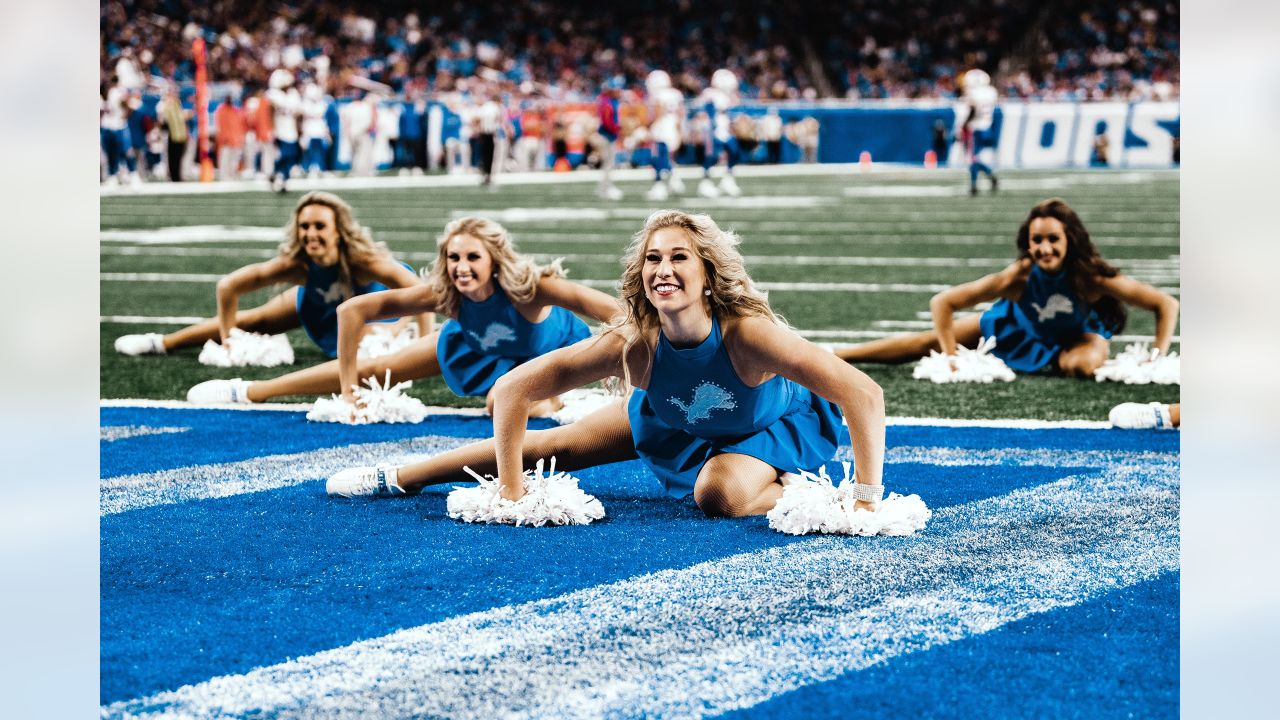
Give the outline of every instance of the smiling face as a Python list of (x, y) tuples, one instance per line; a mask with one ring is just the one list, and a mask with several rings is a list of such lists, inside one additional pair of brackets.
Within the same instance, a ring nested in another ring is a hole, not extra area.
[(299, 210), (296, 224), (298, 236), (305, 252), (312, 261), (323, 267), (331, 267), (339, 262), (340, 238), (333, 209), (325, 205), (317, 204), (308, 204)]
[(492, 257), (482, 241), (466, 233), (460, 233), (450, 238), (445, 246), (446, 268), (450, 279), (459, 292), (474, 301), (483, 301), (492, 293), (493, 263)]
[(677, 227), (666, 227), (656, 231), (651, 235), (644, 257), (642, 272), (645, 294), (651, 304), (660, 312), (666, 314), (675, 314), (686, 308), (703, 302), (703, 292), (706, 285), (706, 275), (702, 260), (692, 250), (692, 243), (685, 231)]
[(1062, 222), (1052, 217), (1040, 217), (1031, 219), (1028, 236), (1029, 240), (1028, 251), (1034, 262), (1045, 272), (1056, 273), (1063, 269), (1068, 249), (1068, 242), (1065, 229)]

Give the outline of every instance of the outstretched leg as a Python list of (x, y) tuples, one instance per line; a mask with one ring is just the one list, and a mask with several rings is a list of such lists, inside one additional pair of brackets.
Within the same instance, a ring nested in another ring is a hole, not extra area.
[[(572, 424), (554, 428), (527, 432), (523, 449), (523, 462), (527, 468), (540, 459), (556, 456), (557, 469), (569, 471), (637, 458), (632, 439), (625, 399), (621, 399)], [(397, 482), (406, 492), (414, 493), (429, 485), (453, 481), (471, 481), (470, 476), (463, 472), (464, 465), (481, 474), (497, 474), (494, 439), (489, 439), (446, 452), (426, 460), (399, 468)]]
[[(297, 287), (292, 287), (269, 300), (261, 306), (237, 312), (235, 326), (245, 331), (272, 334), (283, 332), (300, 326), (296, 305)], [(203, 343), (208, 340), (218, 341), (221, 337), (217, 319), (213, 318), (187, 327), (164, 336), (163, 343), (166, 351)]]
[[(433, 376), (441, 373), (436, 352), (438, 333), (433, 333), (423, 338), (419, 338), (395, 353), (371, 359), (360, 360), (358, 366), (358, 376), (360, 380), (373, 376), (381, 383), (385, 381), (387, 370), (391, 371), (390, 380), (392, 384), (403, 381)], [(272, 379), (253, 382), (248, 385), (247, 396), (251, 402), (262, 402), (270, 398), (289, 395), (318, 395), (341, 392), (337, 359)]]
[(709, 517), (741, 517), (764, 514), (774, 507), (783, 492), (777, 469), (759, 459), (734, 452), (712, 456), (702, 467), (694, 486), (694, 499), (699, 508)]
[(1072, 346), (1061, 350), (1058, 357), (1058, 366), (1062, 373), (1070, 377), (1092, 378), (1095, 371), (1105, 363), (1109, 357), (1109, 341), (1100, 335), (1089, 333), (1085, 333), (1079, 342)]
[[(869, 362), (874, 363), (901, 363), (914, 361), (927, 356), (932, 351), (941, 349), (935, 330), (896, 335), (844, 348), (839, 348), (834, 351), (839, 358), (851, 363)], [(957, 319), (953, 325), (954, 334), (958, 345), (971, 348), (976, 346), (981, 336), (980, 317), (976, 315)]]

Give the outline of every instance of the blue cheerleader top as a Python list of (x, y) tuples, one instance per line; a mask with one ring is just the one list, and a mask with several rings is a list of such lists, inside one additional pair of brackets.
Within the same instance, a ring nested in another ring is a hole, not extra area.
[(487, 394), (499, 377), (518, 365), (557, 349), (571, 345), (590, 336), (590, 330), (584, 322), (567, 309), (553, 306), (548, 317), (537, 323), (528, 321), (520, 314), (499, 285), (489, 298), (480, 302), (471, 301), (464, 296), (460, 298), (457, 318), (448, 320), (441, 329), (437, 343), (437, 354), (444, 380), (454, 393), (461, 396), (482, 396)]
[(635, 389), (627, 405), (635, 449), (669, 494), (680, 498), (692, 493), (700, 469), (711, 456), (724, 453), (743, 454), (760, 459), (781, 472), (814, 471), (833, 458), (839, 444), (842, 415), (838, 406), (785, 377), (777, 376), (755, 387), (746, 386), (733, 369), (717, 318), (713, 314), (711, 333), (697, 347), (676, 349), (660, 331), (647, 389)]
[(992, 353), (1001, 359), (1012, 369), (1019, 372), (1033, 372), (1049, 364), (1062, 349), (1079, 342), (1084, 333), (1096, 334), (1109, 339), (1113, 334), (1102, 322), (1091, 306), (1078, 297), (1065, 270), (1052, 274), (1041, 269), (1039, 265), (1033, 265), (1022, 294), (1015, 303), (1001, 298), (979, 318), (982, 337), (995, 337), (997, 343)]

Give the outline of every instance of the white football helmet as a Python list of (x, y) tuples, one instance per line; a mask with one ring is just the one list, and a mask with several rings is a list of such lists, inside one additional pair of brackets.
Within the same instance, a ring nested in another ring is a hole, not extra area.
[(990, 85), (990, 77), (985, 71), (975, 68), (964, 73), (962, 77), (962, 84), (965, 89), (969, 89), (986, 86)]
[(739, 88), (739, 82), (737, 77), (732, 71), (722, 68), (714, 72), (711, 79), (711, 85), (722, 92), (731, 93), (737, 92)]
[(672, 85), (670, 77), (667, 72), (660, 70), (653, 70), (648, 75), (646, 81), (646, 88), (650, 95), (655, 95), (660, 91), (671, 87)]
[(294, 75), (289, 71), (282, 68), (277, 68), (271, 75), (269, 79), (269, 86), (273, 89), (282, 89), (287, 87), (294, 82)]

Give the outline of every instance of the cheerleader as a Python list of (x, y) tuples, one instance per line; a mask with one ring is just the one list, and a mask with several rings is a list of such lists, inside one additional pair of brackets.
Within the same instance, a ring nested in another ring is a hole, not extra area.
[[(1050, 198), (1035, 205), (1017, 232), (1018, 258), (1005, 269), (939, 293), (929, 302), (935, 330), (890, 337), (837, 350), (835, 355), (849, 362), (901, 363), (916, 360), (935, 350), (954, 356), (957, 346), (976, 347), (982, 337), (997, 339), (992, 353), (1016, 372), (1030, 373), (1052, 364), (1065, 375), (1088, 378), (1109, 359), (1109, 339), (1124, 328), (1126, 320), (1125, 303), (1155, 312), (1156, 328), (1153, 349), (1167, 355), (1178, 318), (1179, 301), (1163, 291), (1123, 275), (1100, 256), (1079, 216), (1062, 199)], [(995, 301), (990, 309), (979, 315), (954, 320), (954, 312), (987, 301)]]
[[(276, 257), (240, 268), (218, 281), (215, 288), (217, 316), (168, 334), (150, 333), (121, 336), (115, 342), (116, 351), (126, 355), (161, 354), (213, 340), (227, 344), (233, 327), (249, 332), (276, 334), (301, 326), (309, 337), (330, 359), (337, 356), (337, 309), (342, 300), (392, 288), (406, 288), (419, 285), (419, 280), (408, 266), (395, 261), (384, 243), (374, 241), (369, 231), (358, 224), (349, 205), (336, 195), (324, 192), (310, 192), (298, 200)], [(249, 292), (281, 283), (292, 286), (261, 306), (247, 310), (238, 310), (239, 297)], [(432, 320), (428, 315), (416, 318), (421, 334), (430, 333)]]
[[(403, 467), (356, 468), (342, 471), (328, 480), (328, 493), (339, 496), (412, 494), (431, 484), (468, 479), (462, 467), (498, 476), (502, 496), (515, 501), (524, 495), (523, 470), (538, 459), (556, 456), (559, 468), (570, 470), (640, 457), (671, 496), (692, 498), (707, 516), (743, 516), (767, 513), (782, 495), (784, 476), (798, 470), (816, 470), (835, 457), (843, 418), (847, 418), (856, 462), (857, 508), (873, 509), (880, 496), (885, 437), (884, 401), (880, 387), (866, 375), (798, 336), (777, 316), (746, 273), (736, 236), (719, 228), (710, 217), (666, 210), (652, 214), (627, 250), (621, 295), (626, 312), (599, 336), (546, 355), (506, 374), (495, 385), (494, 438)], [(628, 396), (571, 425), (531, 432), (525, 427), (532, 407), (567, 390), (613, 376), (633, 388)]]
[[(509, 370), (536, 357), (589, 337), (590, 330), (574, 312), (606, 323), (622, 311), (615, 297), (566, 280), (558, 261), (543, 268), (517, 253), (507, 231), (500, 224), (483, 218), (469, 217), (451, 221), (437, 241), (438, 254), (425, 284), (352, 298), (337, 308), (337, 360), (270, 380), (251, 382), (238, 379), (208, 381), (192, 388), (187, 398), (194, 402), (258, 402), (284, 395), (340, 393), (351, 403), (356, 402), (353, 390), (364, 377), (384, 379), (389, 370), (391, 383), (440, 375), (453, 392), (461, 396), (484, 396), (491, 411), (495, 381)], [(358, 359), (361, 330), (368, 322), (405, 315), (435, 312), (450, 318), (439, 331), (417, 339), (396, 353), (372, 359)], [(548, 414), (560, 408), (556, 399), (547, 398), (534, 414)]]

